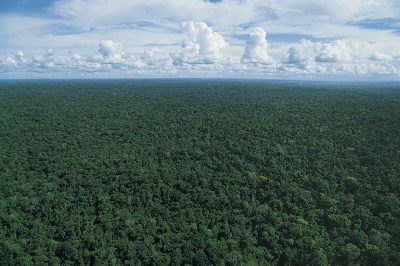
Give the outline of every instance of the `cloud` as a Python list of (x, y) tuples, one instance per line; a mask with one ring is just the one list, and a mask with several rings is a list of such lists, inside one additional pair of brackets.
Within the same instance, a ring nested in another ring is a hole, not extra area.
[(155, 68), (155, 71), (158, 67), (162, 67), (164, 69), (168, 68), (172, 66), (172, 58), (167, 54), (165, 54), (156, 49), (153, 49), (149, 50), (145, 50), (143, 54), (139, 57), (142, 62), (146, 62), (147, 65), (151, 68)]
[(23, 51), (17, 51), (17, 54), (15, 56), (15, 61), (20, 64), (26, 64), (26, 59), (24, 54)]
[[(133, 1), (123, 0), (57, 0), (46, 12), (39, 15), (22, 13), (5, 14), (0, 13), (0, 23), (10, 27), (0, 27), (0, 40), (1, 54), (10, 53), (22, 49), (28, 54), (40, 54), (42, 50), (51, 47), (60, 52), (74, 51), (81, 54), (90, 53), (100, 40), (109, 39), (123, 43), (132, 53), (139, 54), (151, 44), (161, 44), (157, 48), (166, 54), (174, 50), (179, 54), (180, 50), (161, 45), (181, 43), (182, 31), (179, 26), (181, 21), (202, 21), (221, 35), (231, 45), (224, 50), (224, 56), (241, 56), (243, 51), (243, 39), (237, 39), (239, 35), (244, 36), (243, 31), (252, 27), (261, 27), (268, 30), (268, 55), (278, 59), (287, 49), (288, 41), (283, 41), (282, 36), (297, 34), (301, 32), (304, 38), (321, 41), (339, 39), (348, 42), (359, 40), (377, 42), (380, 46), (368, 53), (368, 57), (375, 51), (381, 51), (391, 55), (396, 53), (397, 44), (400, 40), (400, 35), (393, 30), (373, 29), (361, 27), (351, 22), (374, 20), (398, 17), (398, 2), (390, 0), (373, 0), (369, 1), (355, 0), (356, 2), (341, 0), (324, 1), (312, 0), (306, 2), (295, 0), (282, 1), (274, 0), (265, 1), (255, 0), (226, 0), (216, 3), (212, 3), (202, 0), (191, 0), (189, 6), (186, 0), (137, 0)], [(109, 61), (117, 62), (119, 58), (110, 56)], [(182, 57), (178, 56), (176, 62), (182, 61)], [(189, 45), (188, 49), (197, 47)], [(292, 41), (298, 41), (299, 37)]]
[[(84, 53), (71, 51), (66, 53), (57, 48), (48, 50), (44, 53), (26, 53), (32, 55), (28, 56), (23, 52), (18, 50), (15, 55), (7, 54), (0, 57), (0, 72), (15, 73), (25, 73), (29, 78), (29, 72), (53, 77), (66, 75), (71, 76), (91, 75), (93, 77), (125, 77), (135, 75), (144, 75), (211, 76), (226, 77), (230, 76), (239, 77), (283, 77), (290, 74), (309, 75), (321, 74), (384, 75), (399, 75), (398, 57), (393, 58), (386, 54), (373, 51), (386, 50), (375, 43), (359, 43), (346, 40), (339, 40), (331, 42), (315, 42), (304, 39), (291, 45), (279, 46), (275, 44), (271, 45), (275, 49), (271, 54), (271, 49), (268, 45), (265, 31), (260, 27), (251, 28), (249, 38), (245, 45), (233, 47), (233, 53), (226, 55), (226, 50), (231, 48), (224, 39), (225, 35), (215, 31), (205, 23), (189, 21), (181, 23), (182, 48), (173, 50), (170, 46), (147, 49), (142, 52), (132, 52), (132, 46), (136, 39), (131, 37), (126, 46), (119, 42), (110, 39), (97, 42), (98, 48), (93, 44), (91, 49)], [(282, 57), (281, 63), (277, 63), (271, 55), (277, 58)], [(238, 31), (239, 34), (247, 30)]]
[(286, 64), (300, 64), (312, 61), (314, 61), (315, 56), (318, 52), (320, 48), (320, 43), (314, 43), (308, 40), (304, 39), (302, 39), (297, 43), (291, 46), (283, 57), (282, 61)]
[(221, 59), (223, 50), (229, 45), (220, 34), (214, 31), (203, 22), (197, 22), (189, 21), (187, 22), (183, 22), (181, 28), (183, 32), (187, 34), (188, 39), (184, 40), (182, 44), (182, 50), (178, 52), (172, 52), (171, 56), (173, 59), (175, 65), (179, 65), (183, 63), (198, 64), (212, 64)]
[[(385, 54), (377, 53), (368, 58), (365, 56), (365, 52), (373, 48), (373, 45), (353, 43), (340, 40), (325, 43), (319, 42), (313, 42), (304, 39), (289, 47), (287, 51), (282, 58), (282, 65), (278, 68), (282, 71), (287, 73), (320, 74), (341, 74), (364, 75), (395, 75), (399, 73), (395, 66), (389, 63), (391, 57)], [(369, 63), (368, 60), (381, 61), (374, 64)]]
[(308, 40), (302, 39), (297, 43), (291, 46), (283, 57), (281, 61), (285, 64), (291, 64), (296, 65), (301, 68), (305, 68), (305, 65), (310, 65), (315, 64), (315, 62), (323, 63), (336, 62), (343, 62), (350, 61), (354, 52), (353, 51), (352, 45), (340, 40), (337, 40), (331, 43), (312, 42)]
[(341, 64), (335, 67), (332, 71), (334, 73), (343, 73), (357, 75), (393, 75), (400, 74), (400, 73), (393, 65), (387, 64), (380, 64), (374, 63), (376, 64)]
[(107, 40), (99, 42), (99, 50), (91, 56), (83, 56), (76, 59), (81, 61), (86, 70), (91, 71), (104, 71), (112, 69), (121, 71), (134, 70), (141, 71), (142, 74), (144, 71), (150, 73), (158, 70), (159, 73), (170, 72), (173, 66), (171, 57), (167, 54), (161, 52), (156, 49), (146, 50), (140, 55), (136, 55), (131, 53), (126, 53), (124, 50), (124, 45), (121, 43), (115, 42), (111, 40)]
[(36, 55), (32, 57), (32, 61), (33, 65), (39, 68), (52, 68), (55, 66), (54, 61), (54, 53), (53, 49), (48, 49), (47, 53), (44, 55)]
[(100, 41), (99, 46), (99, 51), (102, 55), (106, 57), (116, 55), (121, 55), (125, 52), (123, 50), (123, 46), (121, 43), (115, 42), (111, 40), (107, 40), (103, 41)]
[(15, 70), (16, 66), (17, 66), (16, 61), (12, 56), (8, 54), (9, 55), (5, 55), (1, 57), (0, 58), (0, 73), (3, 72), (7, 72)]
[(136, 21), (145, 21), (158, 22), (162, 21), (161, 25), (174, 23), (177, 21), (186, 21), (190, 20), (197, 21), (212, 21), (214, 24), (217, 20), (231, 26), (231, 22), (242, 23), (247, 22), (256, 15), (254, 5), (259, 4), (252, 0), (241, 1), (231, 0), (224, 0), (217, 4), (202, 0), (191, 0), (189, 5), (186, 0), (150, 0), (152, 1), (140, 0), (131, 1), (125, 0), (88, 0), (84, 1), (78, 0), (56, 1), (51, 10), (58, 15), (62, 17), (70, 20), (75, 24), (81, 27), (86, 27), (101, 26), (119, 23), (130, 22), (134, 19)]
[(368, 58), (373, 61), (392, 61), (393, 59), (392, 57), (386, 54), (378, 52), (376, 52)]
[(260, 27), (255, 27), (257, 28), (253, 28), (250, 34), (250, 38), (247, 42), (245, 48), (244, 54), (242, 56), (242, 63), (252, 63), (273, 64), (274, 60), (268, 55), (267, 48), (266, 32)]
[(340, 40), (336, 40), (336, 41), (332, 43), (324, 44), (322, 46), (318, 47), (319, 51), (317, 55), (315, 56), (315, 60), (318, 62), (336, 62), (349, 61), (353, 58), (351, 56), (353, 52), (350, 46), (344, 42)]
[(123, 57), (125, 53), (124, 54), (124, 49), (122, 44), (111, 40), (108, 40), (104, 41), (100, 41), (99, 45), (99, 49), (98, 52), (102, 55), (104, 59), (103, 63), (110, 63), (114, 64), (123, 63), (124, 61)]

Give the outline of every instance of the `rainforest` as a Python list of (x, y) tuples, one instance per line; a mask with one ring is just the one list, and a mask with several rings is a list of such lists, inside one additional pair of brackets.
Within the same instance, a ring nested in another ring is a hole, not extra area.
[(278, 81), (169, 79), (158, 80), (0, 80), (0, 265), (312, 265), (400, 265), (400, 83), (351, 83)]

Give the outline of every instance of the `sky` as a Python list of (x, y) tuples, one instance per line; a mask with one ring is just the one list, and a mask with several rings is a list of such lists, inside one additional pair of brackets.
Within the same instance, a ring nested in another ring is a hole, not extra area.
[(0, 78), (175, 78), (187, 77), (216, 78), (246, 78), (332, 80), (351, 80), (400, 81), (400, 1), (396, 0), (185, 0), (0, 0)]

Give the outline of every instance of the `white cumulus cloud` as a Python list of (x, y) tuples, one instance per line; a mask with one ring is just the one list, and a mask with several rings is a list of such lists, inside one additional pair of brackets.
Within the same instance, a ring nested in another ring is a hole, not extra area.
[[(368, 58), (363, 50), (369, 50), (374, 46), (366, 44), (360, 45), (360, 44), (339, 40), (332, 42), (323, 43), (319, 42), (314, 42), (304, 39), (289, 47), (289, 48), (282, 58), (282, 65), (278, 68), (282, 71), (288, 73), (315, 74), (341, 74), (364, 75), (395, 75), (399, 73), (395, 65), (389, 63), (393, 59), (388, 55), (377, 52)], [(369, 60), (378, 61), (372, 65)]]
[(296, 68), (307, 73), (322, 73), (329, 72), (330, 64), (350, 61), (353, 57), (354, 52), (353, 45), (340, 40), (329, 43), (314, 42), (303, 39), (291, 46), (282, 57), (283, 69), (293, 72), (293, 71), (297, 72)]
[(254, 63), (273, 64), (274, 60), (268, 54), (267, 50), (267, 46), (266, 33), (263, 28), (257, 27), (252, 30), (250, 34), (250, 38), (247, 42), (245, 48), (244, 54), (242, 56), (242, 63)]
[(44, 55), (34, 55), (32, 58), (32, 64), (39, 68), (53, 68), (54, 66), (54, 54), (52, 49), (48, 49), (47, 53)]
[(122, 44), (111, 40), (107, 40), (103, 41), (100, 41), (99, 46), (99, 50), (98, 50), (105, 60), (104, 63), (114, 63), (112, 64), (119, 63), (123, 63), (124, 61), (123, 57), (125, 53), (124, 54), (124, 49)]
[(188, 38), (182, 44), (182, 50), (178, 52), (172, 52), (171, 55), (174, 61), (174, 65), (179, 65), (183, 63), (189, 63), (193, 64), (200, 63), (214, 63), (222, 58), (222, 54), (224, 49), (229, 46), (229, 45), (220, 34), (211, 29), (206, 23), (202, 22), (197, 22), (189, 21), (187, 22), (183, 22), (181, 28), (183, 32), (187, 34)]
[(311, 61), (313, 61), (315, 57), (319, 50), (320, 43), (314, 43), (308, 40), (302, 39), (297, 43), (291, 46), (283, 57), (282, 62), (288, 64), (299, 64)]
[(16, 67), (16, 62), (14, 58), (10, 55), (9, 54), (1, 57), (0, 58), (0, 72), (6, 72), (13, 71)]
[(345, 64), (341, 64), (335, 67), (332, 71), (333, 72), (350, 74), (357, 75), (392, 75), (399, 74), (398, 70), (392, 65), (388, 64), (365, 64), (367, 63), (361, 64), (351, 64), (347, 63)]
[(16, 55), (15, 56), (15, 61), (18, 63), (22, 64), (26, 64), (26, 59), (23, 51), (18, 51)]
[(352, 58), (352, 54), (353, 52), (351, 46), (346, 43), (340, 40), (336, 40), (335, 42), (331, 43), (323, 44), (323, 45), (319, 47), (319, 51), (317, 55), (315, 56), (315, 60), (318, 62), (335, 62), (350, 61)]
[(378, 52), (376, 52), (368, 58), (371, 60), (376, 61), (392, 61), (393, 59), (392, 57), (386, 54)]
[[(72, 51), (73, 47), (65, 51), (46, 43), (55, 50), (50, 49), (43, 53), (24, 49), (25, 53), (17, 49), (15, 54), (7, 51), (5, 55), (0, 56), (0, 72), (4, 75), (16, 73), (23, 75), (41, 75), (51, 77), (75, 76), (98, 77), (129, 77), (136, 75), (194, 76), (237, 77), (283, 77), (291, 75), (334, 75), (350, 74), (357, 75), (400, 75), (399, 56), (392, 57), (388, 54), (395, 55), (396, 51), (388, 50), (377, 42), (370, 42), (348, 39), (343, 39), (331, 42), (315, 42), (304, 39), (292, 44), (288, 43), (267, 42), (265, 24), (250, 29), (248, 41), (244, 44), (240, 41), (242, 34), (246, 32), (245, 27), (235, 29), (235, 35), (231, 34), (219, 26), (210, 27), (204, 22), (187, 21), (177, 25), (174, 39), (166, 45), (151, 43), (138, 52), (135, 48), (136, 41), (139, 37), (134, 34), (127, 34), (125, 39), (117, 35), (98, 34), (99, 40), (106, 36), (109, 40), (90, 42), (85, 50)], [(181, 49), (177, 43), (178, 39), (183, 39)], [(276, 63), (275, 58), (283, 57), (281, 63)], [(227, 42), (224, 38), (229, 38), (231, 46)], [(132, 32), (138, 31), (134, 28)]]

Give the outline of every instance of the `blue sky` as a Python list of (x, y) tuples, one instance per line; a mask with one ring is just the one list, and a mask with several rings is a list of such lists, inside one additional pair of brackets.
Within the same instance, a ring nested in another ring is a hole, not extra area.
[(0, 8), (0, 12), (15, 12), (29, 14), (41, 11), (45, 8), (50, 7), (54, 2), (54, 0), (3, 0), (1, 2)]
[(147, 77), (219, 77), (328, 79), (344, 77), (360, 80), (400, 80), (400, 3), (396, 0), (352, 0), (285, 0), (223, 0), (219, 1), (189, 0), (10, 0), (1, 0), (0, 8), (0, 78), (77, 78), (120, 77), (124, 78)]

